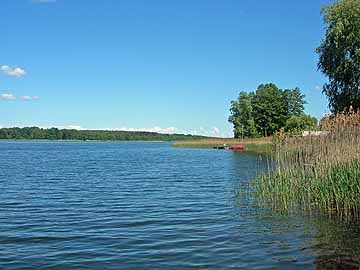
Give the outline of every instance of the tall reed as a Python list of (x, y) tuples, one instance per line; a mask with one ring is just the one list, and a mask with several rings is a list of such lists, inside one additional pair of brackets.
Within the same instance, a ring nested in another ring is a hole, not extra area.
[(255, 190), (260, 199), (269, 203), (276, 208), (288, 210), (295, 207), (300, 207), (307, 210), (318, 209), (331, 213), (338, 213), (346, 215), (358, 215), (360, 211), (360, 112), (351, 112), (338, 114), (324, 119), (321, 124), (323, 130), (328, 131), (320, 136), (292, 137), (280, 132), (275, 136), (274, 151), (268, 171), (258, 176), (255, 181)]

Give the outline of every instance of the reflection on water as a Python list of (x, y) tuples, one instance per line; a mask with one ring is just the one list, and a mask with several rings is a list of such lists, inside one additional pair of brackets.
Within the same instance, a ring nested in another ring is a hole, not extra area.
[(174, 149), (167, 143), (99, 143), (81, 142), (77, 143), (53, 142), (0, 142), (0, 185), (3, 191), (0, 195), (0, 269), (196, 269), (359, 269), (360, 234), (358, 222), (325, 217), (320, 215), (306, 216), (300, 214), (284, 215), (256, 205), (251, 197), (239, 195), (239, 187), (248, 185), (259, 167), (264, 165), (256, 156), (237, 152), (200, 149)]
[[(360, 269), (360, 223), (357, 221), (346, 221), (340, 218), (329, 217), (320, 215), (304, 216), (300, 212), (297, 216), (293, 214), (290, 216), (286, 215), (280, 216), (276, 213), (272, 213), (271, 210), (263, 210), (257, 212), (258, 223), (257, 229), (264, 231), (271, 232), (270, 238), (276, 248), (282, 250), (278, 253), (285, 254), (292, 253), (291, 259), (295, 263), (300, 260), (307, 261), (317, 269)], [(279, 257), (275, 256), (274, 259), (278, 259), (284, 261), (285, 257)], [(304, 255), (299, 256), (300, 252)]]
[(316, 236), (314, 238), (314, 246), (313, 251), (316, 255), (315, 264), (318, 269), (360, 269), (360, 225), (359, 221), (344, 220), (340, 218), (320, 218), (313, 222), (317, 230)]
[[(303, 265), (309, 263), (308, 268), (312, 267), (323, 270), (328, 269), (360, 269), (360, 219), (337, 216), (330, 216), (319, 213), (306, 214), (294, 208), (291, 214), (288, 212), (284, 213), (266, 207), (258, 208), (254, 198), (237, 192), (236, 194), (239, 207), (238, 211), (238, 215), (255, 215), (257, 220), (254, 229), (263, 234), (267, 234), (268, 240), (276, 251), (272, 255), (272, 260), (282, 262), (288, 261), (295, 265), (300, 259)], [(246, 187), (242, 189), (251, 189), (247, 185), (253, 175), (253, 170), (255, 167), (257, 171), (266, 169), (267, 163), (266, 156), (258, 156), (256, 166), (252, 165), (246, 169), (250, 174), (243, 178), (240, 184)], [(240, 160), (248, 154), (233, 152), (233, 171), (240, 176), (245, 168), (241, 168)]]
[(256, 210), (252, 212), (257, 218), (254, 229), (257, 230), (263, 234), (267, 234), (267, 239), (277, 252), (272, 253), (273, 259), (280, 262), (291, 261), (289, 264), (296, 264), (300, 262), (307, 268), (323, 270), (328, 269), (360, 269), (360, 220), (356, 220), (342, 217), (330, 216), (319, 213), (313, 213), (309, 216), (302, 212), (283, 213), (273, 210), (269, 207)]

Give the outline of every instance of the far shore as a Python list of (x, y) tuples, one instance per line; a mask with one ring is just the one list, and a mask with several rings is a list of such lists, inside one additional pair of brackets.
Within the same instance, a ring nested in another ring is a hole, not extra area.
[(263, 138), (239, 139), (225, 138), (203, 139), (183, 141), (179, 141), (175, 142), (174, 147), (185, 148), (214, 148), (226, 146), (231, 146), (239, 144), (245, 144), (245, 152), (268, 153), (272, 150), (271, 149), (272, 137), (265, 137)]
[(60, 140), (38, 139), (0, 139), (0, 142), (59, 142), (131, 142), (164, 143), (172, 143), (172, 146), (176, 148), (215, 148), (227, 146), (231, 146), (239, 144), (244, 144), (246, 149), (242, 151), (244, 152), (265, 153), (269, 153), (271, 150), (272, 137), (266, 137), (262, 138), (241, 139), (225, 138), (216, 138), (200, 139), (177, 141), (155, 140)]
[(170, 142), (171, 144), (171, 141), (166, 141), (152, 140), (154, 141), (148, 140), (58, 140), (40, 139), (0, 139), (0, 143), (2, 141), (11, 141), (16, 142), (14, 141), (33, 142)]

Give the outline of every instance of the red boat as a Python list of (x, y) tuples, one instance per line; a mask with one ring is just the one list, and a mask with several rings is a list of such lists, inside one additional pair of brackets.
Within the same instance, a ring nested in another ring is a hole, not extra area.
[(237, 145), (233, 145), (228, 148), (230, 150), (240, 151), (245, 150), (245, 145), (243, 144), (239, 144)]

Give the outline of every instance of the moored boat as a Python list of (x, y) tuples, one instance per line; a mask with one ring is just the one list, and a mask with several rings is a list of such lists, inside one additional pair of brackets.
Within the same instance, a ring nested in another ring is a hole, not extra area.
[(245, 144), (236, 144), (238, 145), (233, 145), (228, 148), (230, 150), (240, 151), (245, 150)]

